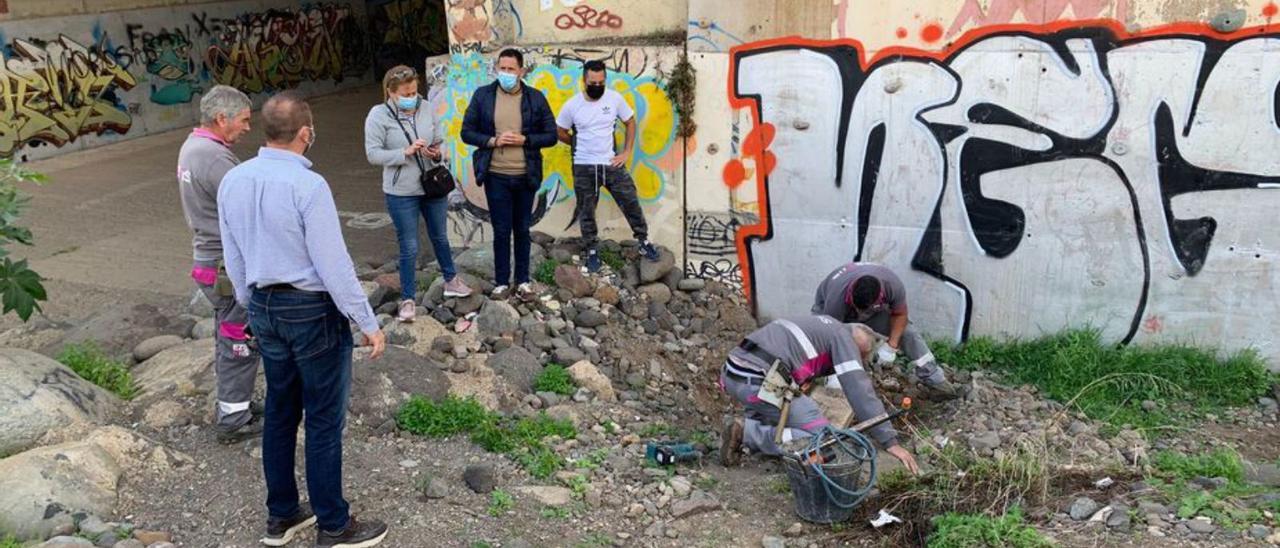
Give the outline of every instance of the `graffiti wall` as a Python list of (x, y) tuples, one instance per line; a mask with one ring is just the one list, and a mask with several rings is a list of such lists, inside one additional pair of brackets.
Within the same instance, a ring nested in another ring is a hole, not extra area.
[(501, 45), (535, 45), (595, 42), (623, 45), (638, 38), (644, 43), (652, 44), (659, 38), (683, 39), (688, 10), (686, 0), (647, 0), (643, 2), (611, 0), (441, 0), (447, 8), (450, 44), (467, 49), (490, 51)]
[(198, 121), (198, 96), (215, 84), (231, 85), (252, 94), (260, 101), (273, 92), (292, 88), (311, 95), (369, 82), (368, 49), (363, 32), (363, 9), (336, 2), (299, 3), (271, 0), (212, 3), (180, 7), (121, 11), (104, 14), (4, 21), (0, 26), (0, 156), (28, 160), (191, 125)]
[(393, 66), (400, 64), (417, 67), (428, 57), (447, 53), (449, 44), (448, 33), (442, 32), (446, 27), (444, 5), (438, 0), (365, 0), (369, 23), (368, 28), (372, 43), (374, 60), (374, 75), (382, 75)]
[[(850, 258), (895, 266), (908, 284), (915, 319), (934, 333), (1030, 336), (1074, 326), (1094, 325), (1116, 341), (1194, 341), (1233, 348), (1255, 345), (1274, 357), (1272, 313), (1280, 302), (1276, 264), (1280, 234), (1269, 221), (1280, 204), (1280, 163), (1273, 152), (1280, 143), (1280, 64), (1273, 59), (1280, 38), (1259, 27), (1223, 33), (1207, 24), (1179, 24), (1132, 33), (1113, 20), (1032, 25), (999, 25), (964, 33), (942, 52), (889, 48), (870, 55), (858, 41), (779, 40), (734, 48), (727, 88), (735, 107), (745, 108), (763, 139), (742, 154), (755, 165), (750, 177), (759, 195), (760, 223), (738, 229), (737, 246), (745, 285), (763, 316), (803, 312), (821, 275)], [(726, 185), (741, 169), (725, 167)]]
[[(581, 90), (582, 63), (596, 59), (604, 61), (608, 70), (607, 86), (621, 94), (636, 113), (637, 133), (633, 154), (626, 164), (634, 179), (650, 228), (650, 237), (679, 252), (683, 247), (682, 223), (684, 154), (676, 135), (676, 111), (664, 88), (662, 73), (674, 64), (679, 51), (672, 48), (543, 47), (521, 47), (529, 71), (524, 81), (545, 93), (554, 113)], [(474, 220), (485, 218), (486, 205), (483, 190), (475, 185), (471, 155), (474, 149), (462, 143), (460, 136), (463, 117), (473, 92), (479, 87), (494, 82), (493, 55), (467, 51), (457, 51), (427, 67), (441, 93), (434, 100), (446, 132), (446, 146), (455, 174), (461, 179)], [(573, 215), (575, 202), (571, 149), (565, 144), (543, 150), (544, 176), (534, 214), (537, 229), (554, 234), (577, 233)], [(597, 209), (602, 238), (626, 239), (632, 236), (623, 216), (606, 196)], [(624, 139), (623, 126), (618, 123), (615, 138), (620, 149)]]

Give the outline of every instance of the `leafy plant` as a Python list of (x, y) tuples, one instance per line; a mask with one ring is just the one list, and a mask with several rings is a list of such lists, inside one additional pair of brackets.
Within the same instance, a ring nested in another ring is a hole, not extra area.
[(685, 138), (692, 136), (696, 130), (694, 119), (696, 88), (696, 73), (686, 54), (681, 53), (676, 65), (666, 80), (666, 91), (671, 98), (678, 116), (677, 136)]
[(1189, 480), (1199, 477), (1222, 477), (1235, 484), (1243, 482), (1244, 476), (1244, 465), (1238, 453), (1230, 449), (1223, 448), (1199, 455), (1186, 455), (1172, 451), (1161, 451), (1152, 456), (1152, 464), (1155, 469), (1167, 477), (1176, 479)]
[(84, 379), (117, 395), (122, 399), (129, 400), (136, 396), (137, 388), (127, 366), (106, 356), (97, 346), (91, 343), (66, 345), (57, 360), (71, 369)]
[(553, 286), (555, 283), (555, 270), (562, 263), (554, 259), (545, 259), (537, 266), (532, 276), (534, 280), (548, 286)]
[(1019, 509), (1016, 506), (1000, 517), (949, 513), (934, 519), (935, 531), (928, 540), (927, 547), (932, 548), (961, 548), (994, 547), (1031, 548), (1052, 547), (1054, 544), (1025, 522)]
[(997, 342), (988, 338), (975, 338), (960, 346), (940, 345), (934, 351), (940, 360), (962, 368), (986, 368), (1003, 372), (1010, 383), (1034, 385), (1051, 398), (1077, 406), (1091, 418), (1119, 426), (1129, 425), (1148, 430), (1176, 423), (1180, 417), (1174, 413), (1178, 406), (1162, 405), (1150, 411), (1141, 408), (1144, 400), (1179, 403), (1185, 407), (1205, 409), (1215, 407), (1248, 405), (1267, 392), (1275, 379), (1257, 353), (1246, 350), (1221, 360), (1213, 350), (1184, 345), (1127, 346), (1121, 347), (1103, 342), (1097, 329), (1079, 329), (1026, 341)]
[(444, 437), (473, 430), (491, 419), (491, 413), (481, 404), (473, 398), (462, 399), (452, 395), (437, 403), (429, 399), (414, 395), (397, 411), (396, 420), (399, 427), (412, 433), (432, 437)]
[(514, 507), (514, 499), (511, 494), (501, 489), (495, 489), (491, 494), (490, 502), (487, 508), (487, 513), (492, 516), (497, 517), (502, 515)]
[(12, 261), (5, 246), (14, 242), (29, 246), (33, 244), (33, 235), (29, 229), (15, 224), (28, 205), (31, 199), (19, 191), (17, 185), (21, 183), (42, 184), (46, 179), (44, 175), (22, 167), (10, 159), (0, 159), (0, 300), (3, 304), (3, 313), (15, 312), (23, 322), (27, 321), (33, 312), (41, 310), (39, 302), (47, 300), (47, 294), (39, 274), (30, 269), (26, 260)]
[(5, 534), (4, 536), (0, 536), (0, 548), (23, 548), (24, 543), (11, 534)]
[(568, 518), (570, 516), (570, 512), (568, 508), (560, 507), (552, 507), (548, 506), (542, 508), (540, 511), (540, 515), (545, 518), (564, 519)]
[(572, 378), (566, 369), (562, 365), (551, 363), (546, 366), (534, 379), (534, 389), (538, 392), (551, 392), (562, 395), (567, 396), (573, 395), (576, 390), (576, 386)]
[(602, 262), (607, 265), (615, 272), (621, 273), (627, 263), (618, 250), (611, 248), (601, 248), (598, 253)]

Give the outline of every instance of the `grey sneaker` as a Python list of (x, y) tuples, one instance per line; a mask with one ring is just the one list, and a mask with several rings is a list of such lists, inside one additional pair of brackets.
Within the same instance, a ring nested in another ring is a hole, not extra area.
[(269, 517), (267, 523), (267, 535), (259, 540), (265, 546), (284, 546), (290, 543), (298, 532), (316, 523), (316, 518), (309, 505), (304, 502), (295, 516), (290, 518), (283, 518)]
[(233, 430), (226, 430), (219, 428), (216, 435), (217, 440), (220, 444), (227, 445), (232, 445), (250, 439), (261, 436), (263, 429), (263, 419), (251, 415), (249, 422)]
[(400, 322), (411, 323), (415, 320), (417, 306), (415, 301), (411, 299), (408, 299), (401, 302), (399, 306), (397, 318)]
[(719, 454), (721, 464), (726, 467), (735, 466), (740, 463), (742, 454), (742, 445), (744, 433), (744, 424), (742, 418), (732, 417), (726, 417), (724, 423)]
[(511, 292), (510, 286), (504, 284), (496, 286), (490, 293), (490, 298), (494, 300), (503, 300), (508, 298)]
[(331, 532), (322, 530), (318, 532), (315, 546), (319, 548), (368, 548), (380, 544), (386, 537), (388, 530), (387, 525), (377, 520), (362, 522), (357, 521), (356, 516), (351, 516), (345, 530), (337, 532)]
[(452, 280), (447, 281), (444, 285), (444, 290), (443, 295), (446, 297), (455, 297), (462, 298), (470, 296), (473, 291), (459, 276), (455, 276)]
[(926, 399), (933, 401), (946, 401), (958, 398), (962, 395), (960, 390), (955, 385), (944, 379), (939, 381), (927, 380), (922, 380), (921, 384), (924, 390), (924, 395)]

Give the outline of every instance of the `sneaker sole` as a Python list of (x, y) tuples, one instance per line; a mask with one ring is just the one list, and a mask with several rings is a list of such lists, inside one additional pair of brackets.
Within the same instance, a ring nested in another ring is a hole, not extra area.
[(385, 538), (389, 531), (384, 531), (382, 534), (375, 538), (359, 542), (351, 543), (340, 543), (326, 546), (323, 548), (369, 548), (380, 544)]
[(287, 529), (281, 538), (265, 537), (259, 540), (263, 545), (270, 546), (285, 546), (291, 542), (299, 531), (316, 523), (316, 518), (314, 515), (309, 518)]
[(444, 291), (443, 294), (444, 297), (465, 298), (471, 296), (472, 292), (463, 293), (457, 292), (448, 291)]

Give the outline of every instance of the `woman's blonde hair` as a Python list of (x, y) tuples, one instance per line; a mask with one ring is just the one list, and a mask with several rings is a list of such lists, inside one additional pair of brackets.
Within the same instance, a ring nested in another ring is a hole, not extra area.
[(383, 86), (384, 100), (390, 99), (390, 91), (408, 82), (416, 82), (418, 79), (418, 75), (414, 69), (406, 65), (397, 65), (388, 70), (385, 74), (383, 80)]

